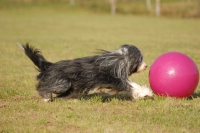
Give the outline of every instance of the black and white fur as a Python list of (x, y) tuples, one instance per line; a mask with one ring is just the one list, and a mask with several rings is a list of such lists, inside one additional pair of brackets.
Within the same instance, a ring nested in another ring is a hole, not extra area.
[(121, 91), (125, 91), (130, 93), (134, 99), (141, 99), (147, 97), (152, 97), (153, 95), (152, 91), (148, 87), (139, 85), (133, 82), (128, 78), (131, 74), (139, 72), (145, 70), (147, 66), (143, 60), (143, 56), (139, 49), (135, 46), (127, 44), (121, 46), (118, 50), (112, 51), (106, 51), (102, 50), (100, 54), (94, 56), (79, 58), (71, 60), (64, 60), (54, 63), (52, 63), (46, 60), (38, 49), (34, 48), (27, 43), (25, 45), (19, 44), (19, 46), (23, 49), (25, 53), (32, 61), (37, 67), (40, 73), (37, 77), (38, 82), (37, 86), (37, 90), (40, 96), (46, 101), (52, 101), (52, 94), (57, 94), (58, 97), (76, 98), (82, 95), (94, 93), (97, 90), (103, 88), (108, 88), (112, 90), (107, 93), (110, 94), (115, 94)]

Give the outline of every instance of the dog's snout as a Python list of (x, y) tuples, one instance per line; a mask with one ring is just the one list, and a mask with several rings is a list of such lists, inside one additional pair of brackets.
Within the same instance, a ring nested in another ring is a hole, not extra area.
[(142, 64), (143, 71), (144, 70), (148, 67), (146, 63), (144, 61)]
[(148, 67), (146, 63), (144, 62), (142, 62), (142, 63), (138, 69), (137, 72), (139, 72), (143, 71)]

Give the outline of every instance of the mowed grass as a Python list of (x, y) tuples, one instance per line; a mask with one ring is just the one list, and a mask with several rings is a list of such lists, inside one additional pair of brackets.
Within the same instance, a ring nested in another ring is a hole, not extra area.
[[(191, 57), (200, 69), (200, 20), (196, 19), (174, 19), (127, 15), (118, 15), (112, 16), (108, 14), (97, 14), (73, 9), (54, 7), (29, 7), (31, 8), (1, 9), (0, 14), (0, 75), (0, 132), (71, 132), (93, 133), (91, 132), (108, 133), (159, 132), (169, 133), (182, 132), (191, 133), (200, 131), (200, 87), (198, 87), (191, 99), (183, 99), (167, 98), (156, 96), (154, 100), (143, 100), (137, 101), (121, 100), (117, 98), (113, 98), (106, 102), (102, 102), (102, 97), (92, 97), (91, 99), (69, 100), (55, 100), (54, 102), (44, 103), (38, 95), (35, 89), (35, 78), (38, 73), (35, 69), (33, 64), (24, 54), (21, 49), (17, 46), (16, 42), (24, 43), (28, 42), (41, 50), (47, 60), (54, 62), (65, 59), (70, 59), (97, 54), (96, 49), (114, 50), (124, 43), (130, 43), (136, 45), (143, 53), (145, 62), (150, 66), (156, 58), (163, 53), (171, 51), (176, 51), (184, 53)], [(140, 84), (149, 86), (148, 79), (148, 74), (149, 68), (146, 71), (138, 74), (133, 75), (129, 78)]]

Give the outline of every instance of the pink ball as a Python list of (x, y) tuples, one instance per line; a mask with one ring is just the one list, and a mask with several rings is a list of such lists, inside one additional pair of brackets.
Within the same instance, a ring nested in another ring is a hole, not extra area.
[(158, 57), (153, 63), (150, 68), (149, 75), (149, 82), (151, 87), (155, 94), (163, 96), (168, 96), (180, 98), (185, 98), (189, 96), (194, 92), (197, 87), (199, 80), (199, 73), (198, 68), (192, 59), (186, 55), (178, 52), (168, 52)]

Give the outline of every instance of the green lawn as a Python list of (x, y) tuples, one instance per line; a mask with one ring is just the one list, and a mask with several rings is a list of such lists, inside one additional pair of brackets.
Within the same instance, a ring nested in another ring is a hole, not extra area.
[[(153, 17), (126, 15), (121, 15), (97, 14), (76, 9), (70, 9), (56, 6), (54, 7), (42, 7), (18, 8), (0, 9), (0, 75), (0, 132), (4, 133), (17, 132), (15, 133), (30, 132), (72, 132), (93, 133), (97, 132), (102, 133), (130, 133), (134, 132), (165, 133), (176, 133), (178, 132), (191, 133), (200, 131), (200, 87), (199, 85), (192, 99), (182, 99), (166, 98), (155, 96), (155, 100), (139, 101), (124, 101), (114, 98), (107, 102), (102, 102), (101, 97), (94, 97), (88, 100), (84, 99), (78, 100), (59, 100), (49, 103), (44, 103), (35, 90), (35, 77), (38, 73), (34, 68), (33, 64), (24, 54), (21, 49), (17, 46), (16, 42), (24, 43), (28, 41), (31, 44), (40, 49), (48, 60), (54, 62), (65, 59), (71, 59), (95, 54), (96, 49), (114, 50), (124, 43), (130, 43), (135, 45), (140, 48), (143, 53), (145, 62), (150, 66), (155, 59), (163, 53), (171, 51), (176, 51), (184, 53), (190, 56), (196, 63), (200, 69), (200, 19), (195, 19), (157, 18)], [(130, 78), (141, 85), (145, 84), (149, 86), (148, 79), (148, 69), (144, 72), (130, 76)]]

